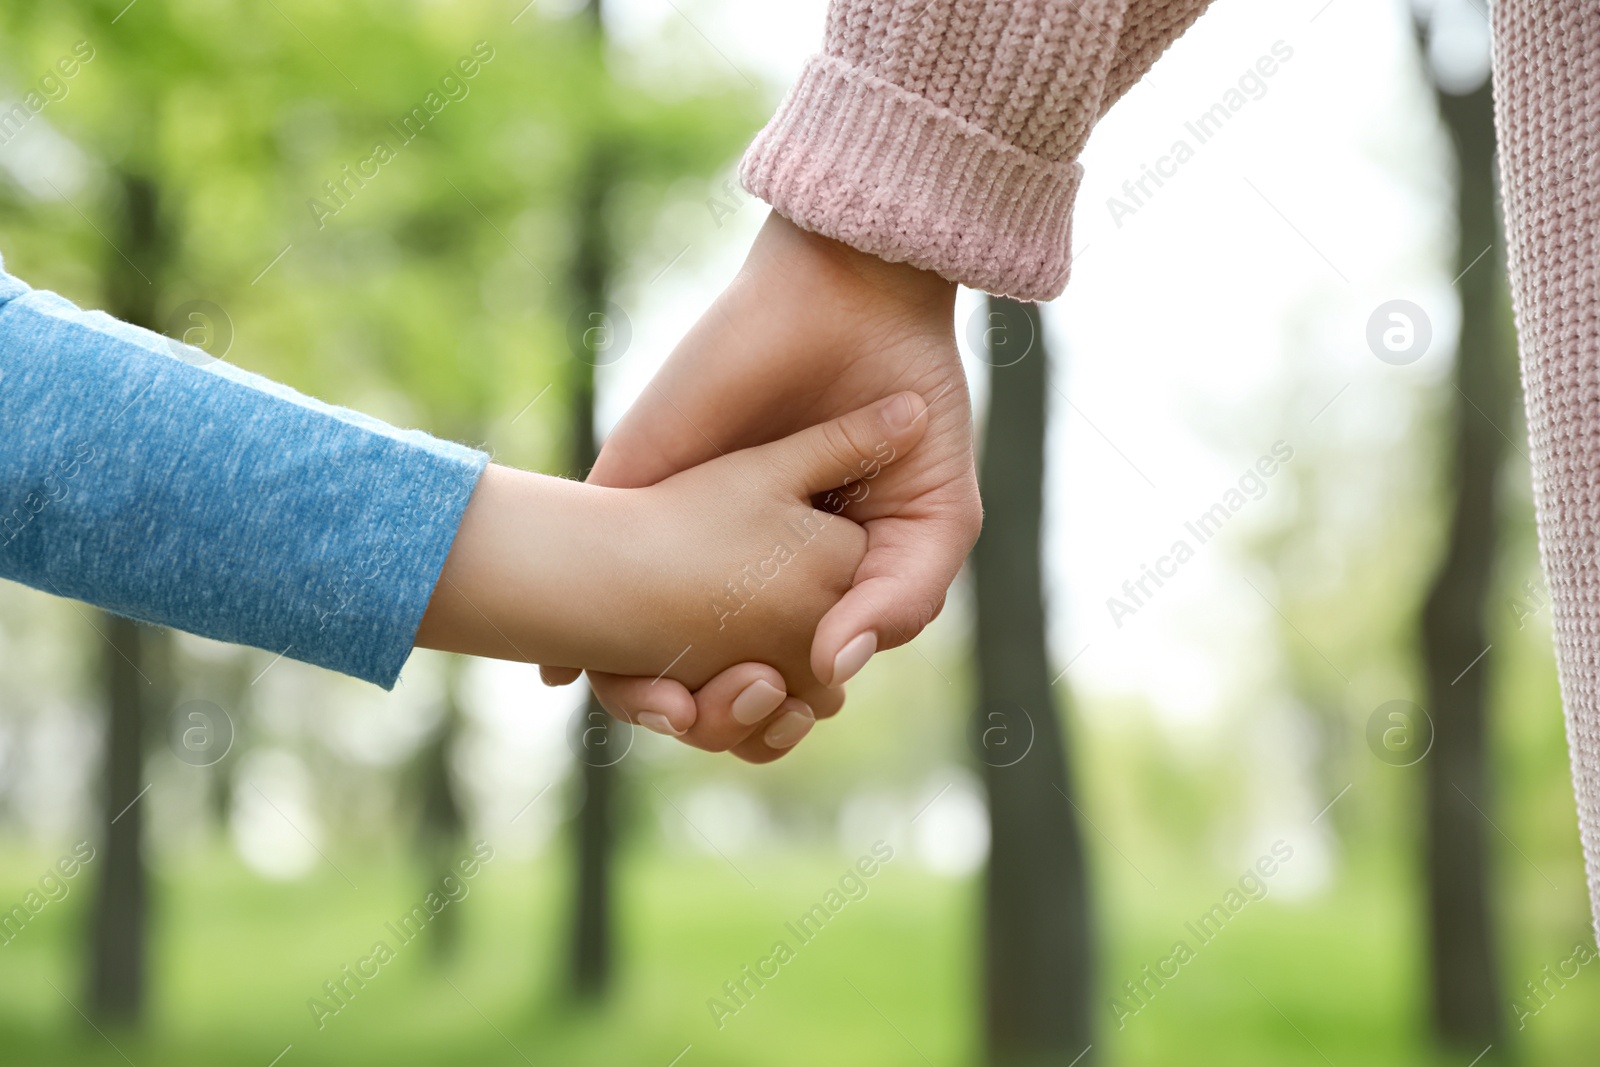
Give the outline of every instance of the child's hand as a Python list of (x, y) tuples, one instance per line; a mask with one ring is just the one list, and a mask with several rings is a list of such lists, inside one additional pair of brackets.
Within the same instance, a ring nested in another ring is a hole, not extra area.
[[(751, 659), (770, 664), (782, 674), (788, 692), (825, 716), (842, 704), (842, 691), (827, 689), (817, 678), (810, 651), (817, 622), (848, 590), (868, 543), (865, 530), (834, 513), (870, 494), (878, 472), (910, 449), (923, 432), (925, 404), (915, 393), (905, 393), (771, 444), (725, 455), (644, 489), (601, 491), (620, 501), (630, 531), (625, 558), (639, 585), (629, 601), (644, 627), (612, 650), (633, 667), (611, 666), (592, 657), (580, 665), (612, 673), (670, 677), (696, 689), (726, 667)], [(638, 669), (651, 656), (654, 668)]]
[(491, 466), (474, 496), (418, 634), (417, 645), (634, 676), (671, 678), (696, 689), (726, 667), (746, 661), (766, 662), (780, 671), (786, 691), (824, 716), (838, 709), (843, 695), (820, 684), (810, 656), (816, 622), (846, 593), (867, 546), (866, 532), (847, 519), (811, 507), (811, 497), (837, 489), (834, 508), (869, 495), (876, 472), (911, 448), (925, 431), (925, 403), (914, 393), (905, 393), (770, 444), (719, 457), (645, 489), (606, 489)]

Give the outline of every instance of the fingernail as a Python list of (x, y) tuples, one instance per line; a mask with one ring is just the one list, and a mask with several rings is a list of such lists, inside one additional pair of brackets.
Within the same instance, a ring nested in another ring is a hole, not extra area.
[(746, 687), (732, 702), (731, 713), (734, 720), (743, 725), (754, 725), (768, 716), (782, 703), (786, 695), (784, 691), (773, 686), (764, 680), (757, 680)]
[(671, 737), (681, 736), (682, 731), (675, 730), (666, 716), (658, 712), (644, 712), (637, 715), (637, 723), (656, 733)]
[(882, 414), (885, 423), (892, 432), (900, 432), (910, 427), (915, 418), (913, 407), (907, 395), (901, 394), (887, 403)]
[(814, 715), (808, 710), (790, 710), (775, 721), (764, 734), (764, 741), (768, 747), (776, 749), (786, 749), (794, 746), (807, 735), (815, 724)]
[(870, 631), (859, 635), (844, 646), (835, 658), (831, 686), (836, 687), (842, 685), (859, 672), (876, 652), (877, 647), (875, 634)]

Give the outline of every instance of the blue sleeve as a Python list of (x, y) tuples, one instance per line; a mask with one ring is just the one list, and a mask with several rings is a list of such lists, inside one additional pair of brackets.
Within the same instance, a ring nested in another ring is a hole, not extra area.
[(487, 455), (314, 400), (226, 363), (192, 358), (200, 353), (8, 277), (0, 264), (0, 576), (132, 618), (272, 651), (392, 688), (404, 662)]

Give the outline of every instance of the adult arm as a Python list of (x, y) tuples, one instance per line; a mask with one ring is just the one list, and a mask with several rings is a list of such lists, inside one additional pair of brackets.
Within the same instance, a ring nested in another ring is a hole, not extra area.
[[(824, 42), (740, 165), (744, 185), (776, 208), (737, 278), (685, 338), (607, 442), (591, 478), (607, 485), (646, 485), (722, 451), (759, 443), (906, 387), (930, 399), (929, 431), (919, 450), (845, 513), (868, 527), (869, 549), (854, 588), (819, 626), (812, 661), (817, 677), (840, 684), (866, 661), (861, 653), (909, 642), (934, 616), (978, 532), (982, 515), (972, 465), (971, 413), (951, 323), (955, 283), (1031, 299), (1053, 298), (1067, 283), (1071, 207), (1081, 174), (1076, 158), (1093, 124), (1203, 11), (1209, 0), (1092, 0), (1086, 3), (965, 0), (834, 0)], [(591, 675), (596, 692), (610, 709), (627, 717), (649, 709), (697, 719), (688, 739), (717, 747), (744, 728), (728, 702), (765, 671), (746, 664), (694, 697), (678, 685)]]
[(1064, 289), (1070, 265), (1070, 220), (1082, 169), (1076, 161), (1094, 124), (1203, 10), (1210, 0), (1014, 0), (1008, 4), (974, 0), (835, 0), (830, 9), (824, 49), (809, 61), (779, 110), (745, 155), (740, 173), (747, 188), (805, 230), (832, 237), (863, 253), (935, 272), (948, 280), (1025, 300), (1051, 299)]
[(487, 458), (479, 452), (320, 402), (101, 313), (86, 311), (7, 275), (0, 268), (0, 576), (142, 621), (259, 648), (393, 687)]
[(1557, 658), (1594, 928), (1600, 931), (1600, 637), (1600, 530), (1596, 503), (1600, 491), (1600, 270), (1600, 179), (1592, 163), (1600, 154), (1600, 88), (1595, 81), (1594, 60), (1600, 45), (1600, 7), (1582, 0), (1510, 0), (1493, 6), (1495, 105), (1511, 287), (1519, 336), (1542, 563), (1552, 603)]

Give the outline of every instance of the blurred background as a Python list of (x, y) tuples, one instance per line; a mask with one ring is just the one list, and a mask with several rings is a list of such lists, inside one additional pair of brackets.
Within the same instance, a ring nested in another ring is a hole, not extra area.
[[(880, 655), (852, 687), (850, 707), (779, 764), (755, 769), (596, 718), (582, 687), (544, 689), (533, 667), (416, 652), (393, 694), (274, 655), (138, 626), (12, 584), (0, 587), (0, 1056), (15, 1064), (635, 1063), (640, 1064), (1581, 1064), (1600, 1041), (1600, 993), (1537, 548), (1494, 178), (1486, 13), (1478, 0), (1226, 0), (1205, 16), (1103, 122), (1085, 155), (1069, 293), (1038, 311), (962, 292), (957, 326), (978, 406), (987, 530), (941, 619), (909, 647)], [(0, 10), (0, 242), (9, 273), (174, 337), (183, 359), (223, 358), (325, 399), (488, 449), (502, 462), (575, 476), (680, 336), (733, 274), (767, 211), (736, 185), (736, 159), (822, 36), (824, 0), (535, 0), (7, 2)]]

